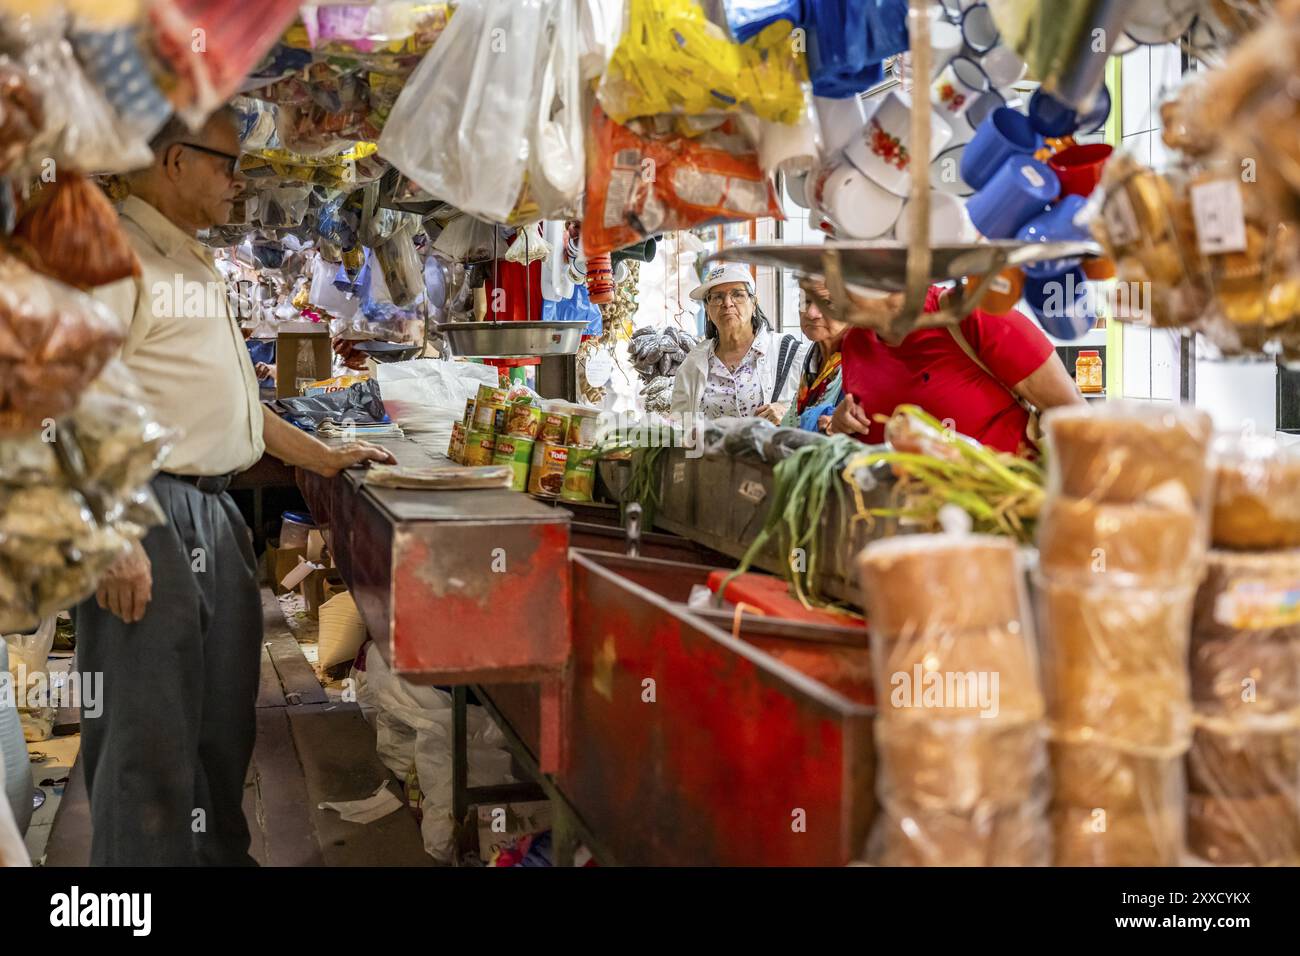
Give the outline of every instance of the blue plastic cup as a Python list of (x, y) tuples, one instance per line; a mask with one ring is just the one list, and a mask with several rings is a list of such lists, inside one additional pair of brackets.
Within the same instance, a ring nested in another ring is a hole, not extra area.
[[(1049, 167), (1027, 155), (1014, 155), (1007, 158), (995, 174), (967, 202), (967, 209), (972, 221), (981, 234), (990, 239), (1011, 239), (1033, 218), (1043, 212), (1059, 193), (1059, 180)], [(965, 164), (963, 155), (963, 177), (965, 174)]]
[(1077, 267), (1063, 273), (1043, 278), (1025, 277), (1023, 297), (1047, 333), (1057, 339), (1070, 340), (1080, 337), (1092, 327), (1096, 318), (1083, 269)]
[(1042, 140), (1024, 115), (1004, 105), (992, 111), (980, 124), (962, 156), (961, 176), (972, 188), (979, 189), (988, 183), (1009, 157), (1018, 155), (1031, 156), (1042, 144)]
[(1085, 134), (1093, 133), (1101, 129), (1109, 115), (1112, 103), (1108, 89), (1103, 84), (1094, 98), (1092, 106), (1081, 114), (1039, 88), (1031, 97), (1027, 108), (1029, 120), (1034, 129), (1045, 137), (1058, 138), (1078, 133)]
[[(1089, 238), (1088, 230), (1075, 224), (1075, 219), (1086, 204), (1086, 199), (1080, 195), (1067, 194), (1046, 211), (1033, 218), (1018, 231), (1016, 239), (1025, 243), (1036, 242), (1085, 241)], [(1080, 265), (1081, 258), (1047, 260), (1026, 264), (1023, 268), (1027, 277), (1045, 279), (1071, 270)]]

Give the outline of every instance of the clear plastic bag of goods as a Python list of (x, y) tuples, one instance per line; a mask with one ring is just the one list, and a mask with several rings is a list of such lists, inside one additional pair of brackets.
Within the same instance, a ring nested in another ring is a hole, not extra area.
[(1094, 234), (1115, 264), (1121, 288), (1151, 290), (1143, 302), (1123, 302), (1118, 318), (1164, 328), (1193, 328), (1199, 323), (1208, 303), (1208, 291), (1197, 269), (1196, 233), (1189, 202), (1179, 196), (1178, 180), (1151, 169), (1136, 160), (1132, 155), (1120, 152), (1107, 161), (1093, 205), (1101, 204), (1091, 226)]
[(1271, 727), (1252, 726), (1240, 728), (1232, 722), (1207, 721), (1197, 730), (1188, 758), (1187, 835), (1189, 851), (1208, 862), (1226, 865), (1300, 865), (1300, 723), (1292, 719)]
[(1053, 808), (1051, 815), (1054, 864), (1058, 866), (1119, 867), (1171, 867), (1182, 865), (1185, 839), (1183, 808), (1181, 802), (1173, 806), (1158, 808), (1149, 812), (1112, 813), (1101, 807), (1062, 806)]
[(451, 3), (422, 0), (385, 0), (377, 3), (311, 3), (301, 5), (301, 16), (308, 43), (316, 55), (342, 67), (364, 67), (381, 70), (409, 72), (418, 60), (430, 50), (447, 25), (454, 7)]
[(192, 128), (199, 128), (210, 114), (236, 93), (244, 80), (281, 37), (298, 14), (298, 0), (151, 0), (148, 9), (154, 47), (170, 71), (168, 96)]
[(393, 304), (401, 308), (411, 307), (420, 300), (424, 292), (423, 270), (409, 229), (401, 229), (392, 237), (375, 248), (373, 265), (381, 271), (386, 288)]
[(505, 250), (507, 244), (498, 236), (497, 227), (469, 215), (460, 215), (449, 222), (433, 243), (433, 250), (449, 259), (461, 262), (471, 262), (491, 259)]
[(44, 125), (44, 113), (40, 99), (18, 65), (13, 63), (1, 63), (0, 68), (0, 174), (6, 175), (19, 164), (27, 152), (28, 146)]
[(1170, 510), (1180, 505), (1191, 511), (1208, 513), (1213, 490), (1213, 478), (1208, 458), (1213, 423), (1206, 412), (1186, 406), (1118, 401), (1100, 405), (1063, 407), (1046, 412), (1043, 420), (1049, 446), (1048, 495), (1101, 502), (1126, 503), (1154, 502)]
[(724, 457), (759, 462), (765, 461), (765, 452), (770, 437), (778, 429), (772, 422), (756, 418), (723, 418), (712, 421), (703, 434), (703, 450), (706, 457)]
[(620, 123), (636, 117), (672, 113), (696, 115), (746, 110), (764, 119), (787, 123), (796, 123), (805, 107), (805, 85), (809, 82), (806, 58), (791, 36), (795, 26), (785, 19), (771, 23), (743, 44), (732, 40), (725, 29), (711, 21), (697, 0), (628, 0), (626, 26), (597, 90), (603, 111)]
[(670, 116), (646, 117), (620, 125), (594, 106), (589, 123), (587, 180), (581, 246), (588, 257), (626, 247), (661, 232), (685, 230), (704, 225), (769, 217), (784, 218), (773, 187), (761, 166), (753, 143), (732, 118), (697, 136), (687, 136), (678, 131)]
[[(470, 214), (497, 222), (509, 221), (525, 188), (525, 177), (543, 144), (537, 142), (539, 95), (552, 67), (577, 70), (576, 57), (563, 64), (550, 64), (551, 46), (561, 41), (550, 29), (557, 15), (573, 17), (570, 0), (473, 0), (461, 4), (433, 50), (423, 59), (392, 108), (379, 143), (381, 155), (426, 190)], [(581, 145), (581, 137), (565, 145), (575, 149)], [(561, 164), (560, 159), (551, 156), (546, 162)]]
[(48, 171), (50, 162), (55, 170), (77, 169), (95, 173), (119, 173), (147, 166), (153, 160), (145, 128), (124, 123), (80, 65), (71, 44), (64, 36), (65, 22), (59, 17), (20, 18), (11, 24), (12, 35), (22, 51), (17, 63), (24, 72), (27, 88), (39, 101), (44, 123), (28, 144), (26, 174), (37, 175)]
[(1162, 584), (1147, 588), (1111, 585), (1104, 577), (1090, 584), (1071, 580), (1061, 583), (1041, 573), (1035, 579), (1041, 619), (1044, 686), (1055, 740), (1070, 742), (1096, 742), (1153, 756), (1173, 756), (1185, 751), (1191, 738), (1192, 712), (1187, 664), (1194, 584)]
[(72, 411), (85, 387), (99, 374), (108, 360), (120, 347), (126, 334), (122, 323), (107, 307), (79, 291), (37, 273), (12, 256), (0, 255), (0, 436), (38, 428)]
[[(1050, 745), (1053, 792), (1052, 816), (1057, 838), (1055, 862), (1059, 865), (1176, 865), (1181, 851), (1181, 836), (1171, 822), (1182, 819), (1186, 788), (1183, 757), (1152, 757), (1097, 743), (1056, 743)], [(1134, 834), (1137, 838), (1131, 846), (1106, 837), (1112, 820), (1121, 838)]]
[(147, 142), (161, 129), (172, 113), (172, 108), (153, 76), (144, 33), (137, 23), (112, 25), (98, 24), (86, 18), (76, 18), (69, 32), (69, 38), (88, 79), (109, 103), (123, 129), (130, 131), (132, 138)]
[[(11, 463), (0, 469), (0, 631), (27, 630), (46, 616), (66, 608), (92, 593), (103, 573), (133, 540), (164, 519), (146, 482), (169, 452), (173, 435), (153, 420), (151, 415), (121, 384), (130, 379), (124, 368), (114, 364), (96, 385), (86, 390), (73, 414), (18, 437), (0, 437), (0, 461)], [(57, 435), (58, 453), (48, 453), (50, 433)]]
[(867, 849), (870, 860), (883, 865), (1047, 865), (1051, 858), (1046, 809), (1050, 794), (1043, 701), (1020, 552), (1013, 541), (985, 535), (905, 535), (872, 543), (863, 550), (857, 562), (871, 636), (871, 654), (876, 702), (877, 790), (881, 808)]
[(1281, 719), (1206, 718), (1200, 723), (1187, 756), (1187, 844), (1193, 854), (1216, 865), (1300, 865), (1300, 724), (1293, 714)]
[(1232, 715), (1246, 721), (1257, 718), (1273, 720), (1287, 715), (1300, 719), (1300, 607), (1295, 596), (1300, 593), (1300, 550), (1248, 553), (1213, 550), (1209, 555), (1206, 575), (1197, 593), (1193, 617), (1190, 668), (1193, 696), (1199, 708), (1222, 717)]
[(1285, 445), (1270, 435), (1217, 435), (1212, 446), (1215, 480), (1215, 493), (1211, 524), (1211, 540), (1214, 547), (1242, 551), (1300, 548), (1300, 445)]
[(89, 288), (140, 275), (140, 264), (120, 224), (115, 210), (101, 188), (81, 175), (65, 170), (54, 182), (43, 185), (33, 196), (18, 220), (14, 232), (36, 255), (41, 271), (65, 283), (82, 288)]
[(288, 185), (267, 187), (258, 191), (258, 221), (263, 228), (274, 229), (292, 228), (302, 223), (310, 208), (313, 189), (310, 185)]

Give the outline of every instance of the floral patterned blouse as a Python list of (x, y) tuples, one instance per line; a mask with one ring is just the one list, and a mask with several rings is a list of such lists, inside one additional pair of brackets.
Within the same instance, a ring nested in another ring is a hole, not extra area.
[(763, 336), (758, 336), (733, 373), (713, 352), (709, 358), (709, 369), (702, 400), (701, 414), (706, 418), (713, 420), (724, 417), (753, 417), (760, 406), (766, 403), (767, 398), (763, 393), (757, 370), (758, 360), (763, 348)]

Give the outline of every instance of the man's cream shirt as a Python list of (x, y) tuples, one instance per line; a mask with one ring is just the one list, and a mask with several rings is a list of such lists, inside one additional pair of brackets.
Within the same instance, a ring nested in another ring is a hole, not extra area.
[(95, 294), (130, 326), (121, 357), (137, 379), (158, 420), (183, 432), (164, 464), (163, 470), (185, 475), (220, 475), (248, 469), (264, 452), (263, 419), (256, 376), (246, 344), (228, 303), (225, 282), (207, 248), (173, 224), (151, 205), (132, 195), (119, 208), (120, 221), (141, 263), (143, 276), (102, 287)]

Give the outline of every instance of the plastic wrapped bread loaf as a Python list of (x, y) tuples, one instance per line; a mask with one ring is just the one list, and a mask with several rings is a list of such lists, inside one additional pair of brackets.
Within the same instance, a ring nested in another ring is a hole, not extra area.
[(873, 637), (872, 658), (881, 720), (964, 718), (986, 723), (994, 718), (1004, 723), (1039, 720), (1045, 715), (1036, 656), (1030, 637), (1018, 620), (1002, 626), (968, 630), (915, 630), (893, 637), (878, 634)]
[(1058, 584), (1039, 576), (1038, 589), (1043, 641), (1043, 683), (1054, 740), (1101, 744), (1151, 756), (1174, 756), (1184, 751), (1190, 742), (1192, 715), (1187, 664), (1192, 588), (1185, 586), (1151, 589), (1095, 587), (1087, 588)]
[(1300, 548), (1286, 551), (1243, 553), (1213, 550), (1208, 553), (1205, 577), (1197, 593), (1193, 627), (1197, 637), (1230, 637), (1245, 631), (1288, 631), (1300, 634)]
[(1293, 794), (1243, 798), (1189, 794), (1188, 799), (1187, 838), (1189, 850), (1197, 856), (1215, 864), (1284, 865), (1300, 865), (1300, 807)]
[(1272, 436), (1252, 435), (1248, 436), (1219, 436), (1213, 443), (1216, 476), (1211, 538), (1215, 548), (1243, 550), (1267, 550), (1300, 548), (1300, 448), (1282, 445)]
[(876, 721), (876, 740), (878, 763), (877, 781), (882, 805), (900, 810), (963, 812), (981, 810), (993, 812), (1030, 804), (1043, 805), (1050, 789), (1044, 727), (1038, 722), (1007, 726), (998, 720), (960, 719), (907, 722)]
[(870, 623), (877, 716), (878, 769), (877, 790), (882, 810), (873, 826), (868, 856), (882, 865), (1045, 865), (1051, 858), (1045, 812), (1049, 794), (1042, 698), (1020, 554), (1011, 540), (982, 536), (916, 535), (875, 542), (863, 550), (858, 565)]
[(1246, 720), (1281, 714), (1300, 715), (1300, 640), (1295, 629), (1275, 631), (1243, 631), (1227, 637), (1202, 638), (1193, 633), (1190, 654), (1191, 692), (1196, 707), (1223, 715), (1234, 714)]
[(1254, 728), (1235, 729), (1231, 723), (1198, 727), (1186, 759), (1189, 792), (1230, 799), (1281, 795), (1300, 801), (1300, 728), (1283, 723), (1269, 728), (1257, 723)]
[(1205, 551), (1202, 524), (1197, 513), (1185, 508), (1164, 508), (1154, 504), (1122, 504), (1058, 496), (1044, 503), (1037, 529), (1041, 571), (1056, 579), (1069, 578), (1096, 583), (1149, 585), (1200, 576), (1200, 557)]
[(1181, 803), (1167, 807), (1132, 813), (1110, 812), (1100, 807), (1055, 807), (1051, 815), (1055, 865), (1060, 866), (1132, 867), (1147, 866), (1177, 866), (1181, 863), (1184, 841), (1184, 825)]
[(1025, 600), (1021, 566), (1014, 544), (1008, 539), (980, 536), (928, 535), (905, 535), (871, 544), (859, 558), (859, 570), (872, 634), (891, 636), (918, 631), (975, 630), (1024, 620)]
[(1119, 503), (1148, 501), (1153, 495), (1170, 507), (1184, 500), (1192, 511), (1208, 507), (1212, 488), (1208, 457), (1212, 421), (1204, 412), (1184, 406), (1115, 402), (1097, 406), (1069, 406), (1051, 410), (1043, 417), (1049, 445), (1049, 495)]
[(1127, 815), (1164, 812), (1181, 803), (1185, 787), (1183, 757), (1148, 757), (1104, 745), (1068, 743), (1052, 743), (1049, 748), (1055, 801), (1058, 805), (1101, 809), (1112, 815)]
[(878, 817), (869, 842), (868, 857), (871, 862), (883, 866), (949, 866), (972, 867), (1008, 866), (1022, 867), (1051, 865), (1050, 827), (1040, 808), (1027, 805), (992, 814), (981, 811), (962, 813), (935, 811), (916, 811), (893, 817), (883, 814)]

